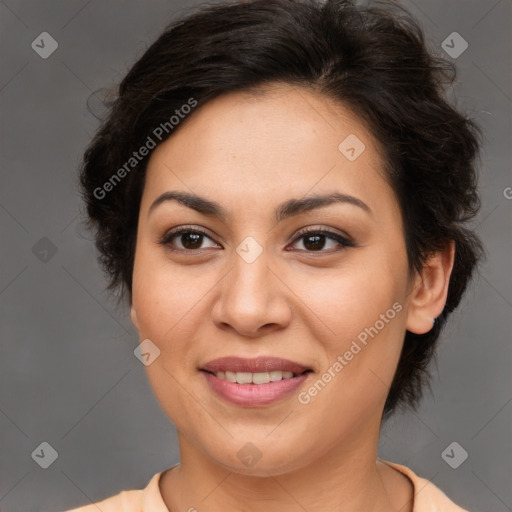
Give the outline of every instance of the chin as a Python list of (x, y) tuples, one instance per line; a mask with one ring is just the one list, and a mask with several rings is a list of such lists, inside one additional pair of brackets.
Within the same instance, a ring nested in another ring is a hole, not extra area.
[[(277, 476), (298, 470), (306, 464), (306, 455), (311, 456), (311, 450), (304, 450), (304, 443), (301, 451), (293, 445), (276, 444), (263, 437), (261, 440), (237, 442), (233, 440), (228, 444), (218, 443), (222, 452), (209, 453), (213, 461), (227, 470), (240, 475), (259, 477)], [(246, 440), (251, 436), (245, 436)]]

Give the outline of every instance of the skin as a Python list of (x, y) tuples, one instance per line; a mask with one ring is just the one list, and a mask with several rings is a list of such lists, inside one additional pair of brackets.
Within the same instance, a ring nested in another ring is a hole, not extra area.
[[(431, 258), (421, 274), (409, 274), (400, 211), (395, 194), (385, 179), (379, 145), (353, 112), (311, 90), (275, 84), (253, 94), (236, 92), (219, 97), (193, 112), (171, 137), (157, 147), (149, 160), (140, 211), (134, 269), (131, 318), (142, 339), (150, 338), (162, 353), (145, 371), (160, 405), (177, 428), (181, 458), (180, 465), (164, 473), (159, 484), (163, 498), (170, 511), (206, 510), (213, 512), (231, 510), (295, 512), (412, 510), (413, 487), (407, 477), (376, 459), (383, 407), (398, 361), (406, 329), (418, 333), (428, 332), (444, 307), (454, 253), (452, 244)], [(281, 401), (262, 407), (242, 407), (225, 402), (211, 391), (199, 367), (216, 358), (233, 355), (250, 358), (265, 355), (291, 359), (313, 369), (303, 386)], [(349, 347), (362, 331), (376, 322), (396, 302), (403, 308), (306, 406), (298, 402), (298, 393), (308, 389)], [(371, 214), (351, 204), (334, 204), (277, 222), (272, 217), (275, 206), (288, 199), (336, 191), (356, 197), (368, 205)], [(203, 215), (174, 201), (165, 202), (149, 213), (150, 204), (161, 194), (170, 190), (191, 192), (221, 204), (229, 214), (225, 221)], [(347, 248), (328, 237), (316, 252), (306, 237), (298, 238), (295, 233), (306, 226), (349, 235), (356, 245)], [(171, 229), (184, 225), (201, 228), (209, 233), (191, 250), (180, 234), (167, 246), (157, 243)], [(337, 146), (350, 134), (355, 134), (367, 147), (355, 161), (349, 161)], [(249, 264), (235, 250), (250, 235), (263, 247), (262, 255)], [(236, 453), (250, 441), (262, 455), (256, 464), (247, 468)]]

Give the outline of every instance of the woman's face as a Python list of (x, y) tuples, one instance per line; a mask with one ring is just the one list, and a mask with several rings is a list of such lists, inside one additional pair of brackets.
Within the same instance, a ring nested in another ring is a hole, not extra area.
[[(347, 110), (306, 89), (276, 86), (262, 94), (233, 93), (217, 98), (197, 110), (175, 134), (156, 148), (149, 161), (140, 211), (134, 269), (132, 319), (142, 339), (149, 339), (161, 353), (146, 369), (152, 387), (162, 407), (178, 430), (181, 448), (233, 471), (254, 475), (279, 474), (303, 467), (325, 456), (349, 452), (377, 441), (382, 411), (397, 364), (407, 324), (410, 285), (401, 217), (396, 197), (383, 177), (383, 164), (375, 141), (357, 118)], [(154, 202), (169, 191), (192, 195), (217, 205), (224, 217), (217, 216), (210, 205), (199, 210), (171, 199)], [(320, 208), (307, 198), (337, 196), (339, 201), (325, 201)], [(208, 364), (220, 358), (243, 358), (239, 360)], [(269, 361), (264, 358), (280, 358), (289, 362)], [(185, 233), (169, 236), (181, 228)]]

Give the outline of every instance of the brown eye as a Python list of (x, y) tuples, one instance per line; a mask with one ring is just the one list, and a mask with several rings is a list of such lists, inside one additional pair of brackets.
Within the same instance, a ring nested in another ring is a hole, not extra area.
[(309, 229), (301, 232), (294, 242), (294, 244), (302, 240), (303, 245), (305, 248), (306, 252), (332, 252), (330, 251), (324, 251), (326, 244), (328, 245), (329, 241), (334, 242), (334, 250), (337, 244), (343, 247), (353, 247), (354, 245), (351, 241), (336, 233), (327, 230)]
[(303, 242), (306, 249), (311, 250), (318, 250), (322, 249), (325, 245), (326, 240), (326, 236), (321, 234), (317, 234), (313, 235), (308, 235), (303, 237)]
[(210, 240), (213, 243), (214, 247), (219, 247), (205, 232), (198, 229), (182, 228), (181, 229), (169, 232), (158, 242), (162, 245), (169, 246), (171, 250), (182, 251), (195, 251), (199, 249), (205, 249), (202, 246), (206, 239)]
[(180, 235), (180, 240), (183, 246), (187, 249), (196, 249), (201, 247), (202, 241), (204, 235), (195, 233), (188, 232), (190, 233), (184, 233)]

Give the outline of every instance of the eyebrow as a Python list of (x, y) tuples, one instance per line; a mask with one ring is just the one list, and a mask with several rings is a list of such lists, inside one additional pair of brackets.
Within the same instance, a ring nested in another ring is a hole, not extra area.
[[(370, 215), (373, 213), (369, 206), (361, 200), (353, 196), (336, 192), (323, 195), (313, 195), (301, 198), (292, 198), (280, 204), (274, 211), (274, 221), (280, 222), (288, 218), (307, 212), (334, 204), (347, 204), (355, 206), (363, 210)], [(204, 198), (192, 193), (177, 191), (167, 191), (160, 195), (151, 205), (148, 212), (148, 216), (160, 205), (169, 201), (175, 201), (206, 216), (214, 217), (226, 222), (228, 216), (227, 211), (219, 204), (214, 201)]]

